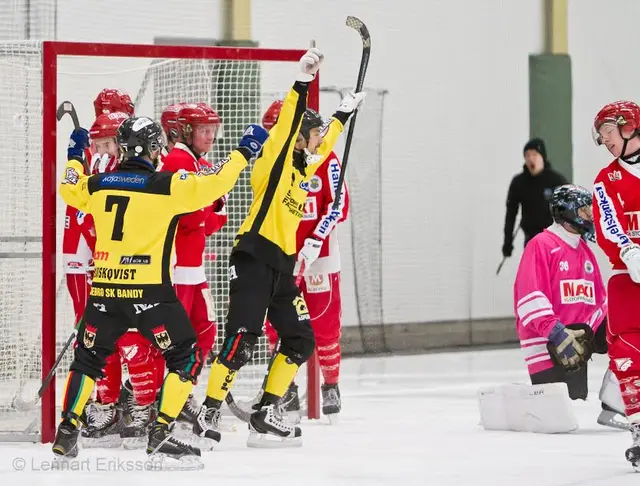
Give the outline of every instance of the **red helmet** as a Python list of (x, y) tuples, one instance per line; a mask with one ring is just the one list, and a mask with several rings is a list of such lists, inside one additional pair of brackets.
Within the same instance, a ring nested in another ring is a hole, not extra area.
[(213, 109), (205, 103), (201, 102), (199, 103), (185, 103), (178, 112), (177, 121), (178, 128), (181, 136), (184, 138), (192, 133), (193, 127), (198, 125), (213, 124), (217, 126), (221, 124), (221, 119)]
[(118, 128), (124, 120), (130, 118), (129, 114), (117, 112), (115, 113), (105, 113), (98, 116), (89, 131), (90, 135), (92, 139), (97, 139), (111, 137), (116, 137)]
[(599, 131), (602, 126), (607, 123), (615, 124), (620, 129), (623, 127), (630, 129), (632, 132), (631, 138), (636, 135), (640, 134), (640, 107), (635, 103), (631, 101), (618, 101), (606, 105), (599, 111), (594, 120), (593, 129), (593, 137), (597, 145), (602, 145), (602, 140)]
[(161, 124), (164, 131), (166, 135), (169, 139), (175, 139), (179, 137), (177, 122), (179, 113), (185, 103), (181, 102), (181, 103), (172, 104), (166, 107), (163, 111), (161, 117)]
[(270, 130), (276, 123), (281, 110), (283, 105), (283, 100), (275, 100), (269, 107), (264, 114), (262, 120), (262, 125), (266, 130)]
[(129, 95), (121, 90), (115, 89), (110, 89), (104, 88), (98, 95), (94, 101), (95, 114), (98, 116), (104, 113), (122, 112), (130, 115), (131, 117), (134, 113), (134, 105)]

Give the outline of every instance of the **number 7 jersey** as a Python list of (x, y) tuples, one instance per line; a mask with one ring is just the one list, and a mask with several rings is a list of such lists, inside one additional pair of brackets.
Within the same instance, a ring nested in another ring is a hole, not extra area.
[(85, 176), (81, 163), (72, 160), (67, 163), (59, 191), (65, 203), (93, 216), (96, 231), (95, 268), (91, 296), (101, 298), (131, 299), (137, 303), (170, 301), (176, 299), (171, 280), (170, 260), (179, 216), (201, 209), (232, 190), (241, 171), (246, 167), (248, 158), (244, 151), (235, 151), (206, 172), (190, 173), (155, 172), (151, 164), (141, 159), (131, 159), (122, 163), (116, 172)]

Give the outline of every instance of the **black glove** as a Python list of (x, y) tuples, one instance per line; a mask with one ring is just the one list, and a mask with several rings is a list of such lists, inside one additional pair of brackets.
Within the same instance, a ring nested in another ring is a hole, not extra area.
[(511, 243), (505, 243), (502, 248), (502, 253), (505, 258), (507, 257), (511, 257), (512, 256), (513, 248), (513, 244)]

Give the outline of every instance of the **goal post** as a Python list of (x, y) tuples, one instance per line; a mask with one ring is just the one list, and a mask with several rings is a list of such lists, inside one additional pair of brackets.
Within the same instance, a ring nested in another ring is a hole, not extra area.
[[(82, 127), (89, 128), (95, 118), (92, 101), (102, 88), (120, 88), (137, 101), (136, 114), (159, 119), (163, 108), (171, 103), (202, 101), (209, 103), (221, 116), (223, 124), (209, 159), (218, 161), (237, 145), (244, 127), (250, 123), (260, 123), (263, 112), (273, 100), (283, 97), (295, 79), (296, 65), (305, 50), (225, 47), (107, 44), (64, 42), (0, 42), (0, 75), (0, 105), (6, 97), (5, 117), (10, 110), (18, 111), (25, 140), (20, 142), (21, 132), (12, 132), (16, 142), (28, 146), (22, 155), (0, 156), (0, 170), (13, 165), (26, 157), (28, 187), (41, 187), (41, 193), (3, 186), (0, 205), (32, 206), (28, 214), (15, 211), (10, 222), (0, 221), (0, 245), (11, 238), (26, 239), (29, 243), (17, 244), (16, 258), (8, 260), (0, 247), (0, 280), (3, 286), (27, 289), (14, 308), (39, 307), (38, 325), (17, 311), (0, 312), (0, 336), (16, 336), (0, 347), (0, 362), (6, 360), (11, 371), (0, 376), (0, 440), (53, 441), (59, 413), (60, 394), (72, 355), (71, 350), (59, 367), (57, 377), (42, 397), (40, 413), (16, 411), (10, 401), (18, 395), (24, 399), (31, 399), (53, 364), (62, 345), (73, 329), (74, 320), (61, 263), (64, 204), (57, 194), (58, 179), (66, 160), (66, 142), (73, 127), (68, 120), (56, 121), (56, 108), (67, 99), (75, 104)], [(218, 333), (214, 353), (223, 340), (223, 326), (228, 296), (227, 263), (232, 242), (251, 202), (250, 170), (242, 174), (228, 201), (229, 221), (223, 229), (208, 239), (205, 254), (206, 274), (215, 300)], [(233, 391), (241, 394), (245, 383), (248, 396), (257, 390), (256, 384), (261, 383), (269, 359), (268, 344), (263, 336), (258, 343), (253, 362), (241, 371)], [(305, 382), (309, 418), (319, 418), (319, 375), (315, 356), (308, 361), (307, 373), (298, 373)], [(309, 90), (308, 107), (319, 109), (319, 81), (317, 77)], [(35, 264), (26, 260), (34, 244), (41, 253), (41, 258), (35, 259), (42, 268), (27, 272)], [(202, 397), (208, 366), (195, 389), (197, 399)], [(0, 120), (0, 133), (11, 130), (10, 122)], [(39, 142), (42, 153), (34, 147)], [(32, 302), (38, 297), (41, 303)]]

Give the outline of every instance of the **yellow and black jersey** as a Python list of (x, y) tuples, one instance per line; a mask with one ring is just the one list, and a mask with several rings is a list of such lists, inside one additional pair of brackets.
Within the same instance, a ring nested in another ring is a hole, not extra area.
[(256, 161), (250, 178), (254, 198), (248, 215), (241, 226), (234, 244), (234, 250), (247, 252), (280, 271), (291, 274), (295, 266), (296, 243), (296, 231), (303, 215), (309, 181), (325, 159), (329, 156), (343, 128), (343, 124), (334, 116), (324, 130), (323, 141), (311, 163), (305, 169), (305, 175), (293, 166), (293, 151), (300, 128), (303, 115), (307, 107), (308, 84), (296, 82), (285, 98), (277, 122), (270, 131), (268, 139), (265, 143), (260, 157)]
[(247, 166), (248, 154), (242, 151), (233, 151), (229, 157), (205, 172), (189, 173), (156, 172), (148, 162), (133, 158), (122, 163), (116, 172), (85, 176), (82, 164), (73, 160), (67, 163), (59, 191), (65, 203), (93, 216), (96, 231), (95, 268), (91, 297), (132, 299), (136, 302), (159, 302), (176, 299), (171, 282), (170, 259), (179, 216), (201, 209), (232, 190), (240, 173)]

